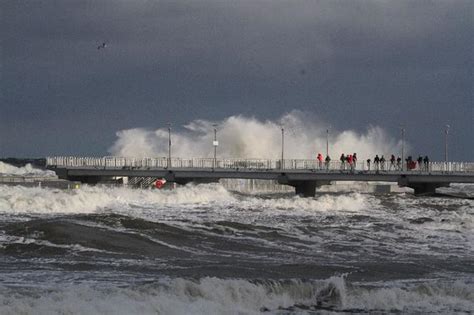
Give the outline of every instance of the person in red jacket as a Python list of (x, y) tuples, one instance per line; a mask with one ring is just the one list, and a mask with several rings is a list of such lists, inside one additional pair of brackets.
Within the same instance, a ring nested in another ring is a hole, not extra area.
[(349, 155), (348, 156), (348, 161), (350, 168), (351, 171), (355, 170), (354, 169), (354, 162), (353, 155), (351, 154)]
[(319, 166), (319, 169), (322, 170), (323, 166), (323, 157), (321, 153), (318, 153), (317, 158)]

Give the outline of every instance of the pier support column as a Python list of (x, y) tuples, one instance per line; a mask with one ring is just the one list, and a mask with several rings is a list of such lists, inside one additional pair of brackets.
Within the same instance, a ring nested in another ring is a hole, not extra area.
[(435, 195), (436, 193), (436, 189), (442, 187), (449, 187), (450, 183), (448, 182), (411, 182), (406, 176), (402, 176), (398, 181), (398, 185), (401, 187), (408, 187), (414, 189), (414, 194), (417, 195)]
[(291, 185), (295, 187), (295, 191), (297, 195), (304, 197), (314, 197), (317, 185), (318, 184), (314, 181), (303, 181), (295, 185)]
[(417, 195), (435, 195), (436, 193), (436, 189), (440, 187), (449, 187), (449, 183), (412, 183), (406, 186), (408, 186), (409, 187), (413, 189), (414, 189), (414, 194)]
[(286, 174), (282, 173), (277, 180), (279, 184), (283, 185), (287, 185), (295, 187), (295, 191), (297, 195), (304, 197), (314, 197), (316, 192), (316, 188), (325, 185), (330, 185), (332, 182), (325, 180), (289, 180)]

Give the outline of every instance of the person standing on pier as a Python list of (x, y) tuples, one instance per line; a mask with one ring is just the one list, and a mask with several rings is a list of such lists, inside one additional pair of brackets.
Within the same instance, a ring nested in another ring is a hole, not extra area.
[(321, 170), (323, 169), (323, 157), (321, 153), (318, 153), (317, 158), (320, 171)]
[(377, 172), (379, 171), (380, 159), (378, 155), (379, 154), (377, 154), (374, 159), (375, 168)]
[(421, 155), (420, 155), (417, 160), (418, 164), (419, 171), (420, 170), (422, 170), (422, 165), (423, 159)]
[(369, 160), (368, 158), (366, 162), (367, 162), (368, 171), (370, 171), (371, 161), (370, 157)]
[(382, 155), (380, 159), (380, 162), (381, 170), (385, 170), (385, 161), (386, 161), (384, 157), (384, 155)]
[(425, 156), (423, 160), (424, 164), (424, 167), (426, 171), (429, 171), (429, 160), (428, 156)]
[(331, 159), (328, 154), (325, 159), (325, 162), (326, 170), (329, 170), (330, 163)]
[(402, 170), (402, 166), (401, 164), (402, 160), (399, 155), (397, 158), (397, 168), (398, 170)]
[(395, 169), (395, 157), (392, 153), (390, 160), (390, 163), (389, 170), (392, 170), (392, 168)]
[(350, 155), (350, 153), (347, 157), (348, 162), (351, 173), (354, 170), (354, 166), (353, 161), (354, 163), (353, 159), (353, 155)]
[(344, 170), (345, 169), (345, 165), (346, 159), (345, 155), (342, 153), (340, 158), (341, 164), (341, 170)]
[(356, 169), (357, 163), (357, 154), (355, 153), (354, 152), (352, 156), (353, 160), (354, 169)]

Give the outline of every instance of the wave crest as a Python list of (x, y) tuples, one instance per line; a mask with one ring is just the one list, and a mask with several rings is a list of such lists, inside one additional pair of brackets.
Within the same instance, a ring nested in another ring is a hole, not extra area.
[(433, 313), (470, 312), (474, 310), (474, 286), (463, 281), (421, 283), (398, 283), (386, 284), (382, 287), (364, 287), (346, 282), (345, 276), (335, 276), (325, 280), (304, 281), (300, 280), (257, 280), (206, 278), (195, 280), (178, 278), (174, 279), (160, 279), (152, 284), (141, 285), (131, 288), (120, 288), (106, 289), (98, 287), (91, 288), (84, 285), (68, 286), (52, 290), (32, 289), (13, 294), (13, 289), (2, 288), (0, 296), (1, 309), (4, 314), (31, 313), (39, 314), (98, 313), (129, 314), (133, 313), (150, 314), (221, 314), (225, 313), (244, 314), (261, 314), (261, 312), (316, 312), (321, 311), (359, 313), (374, 312), (379, 313), (392, 312)]

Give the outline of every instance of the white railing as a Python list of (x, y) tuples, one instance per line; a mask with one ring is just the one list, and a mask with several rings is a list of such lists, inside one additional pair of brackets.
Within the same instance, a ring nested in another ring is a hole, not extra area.
[(351, 165), (337, 161), (332, 161), (328, 163), (321, 163), (317, 160), (293, 159), (278, 160), (260, 159), (228, 159), (198, 158), (187, 159), (175, 158), (169, 159), (165, 157), (155, 158), (131, 158), (107, 156), (105, 157), (46, 157), (47, 166), (53, 167), (92, 168), (102, 168), (106, 169), (123, 168), (153, 169), (176, 168), (202, 168), (270, 170), (282, 169), (289, 170), (336, 171), (369, 171), (392, 172), (408, 171), (413, 172), (455, 172), (474, 173), (474, 162), (431, 162), (427, 165), (423, 164), (419, 165), (416, 162), (411, 169), (407, 169), (406, 163), (402, 166), (392, 165), (389, 160), (382, 164), (373, 164), (369, 165), (364, 162), (358, 162)]

